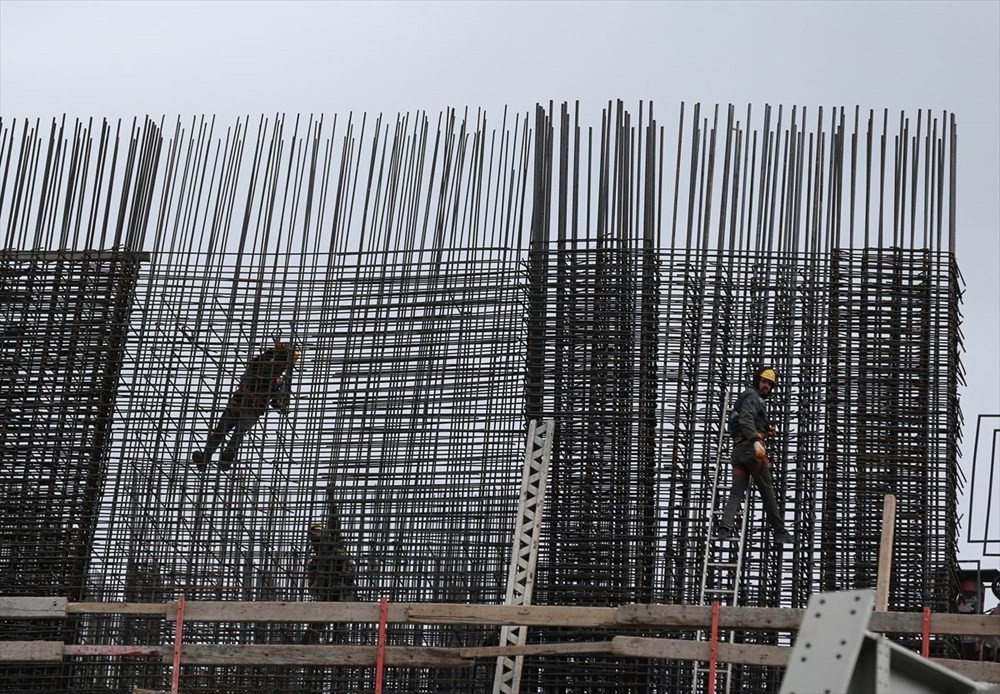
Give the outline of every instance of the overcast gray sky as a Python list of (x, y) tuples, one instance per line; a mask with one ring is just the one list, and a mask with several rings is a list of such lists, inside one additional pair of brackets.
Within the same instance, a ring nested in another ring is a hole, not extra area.
[[(580, 101), (586, 122), (598, 124), (596, 113), (610, 100), (622, 99), (630, 109), (652, 100), (660, 114), (675, 112), (681, 101), (706, 105), (843, 107), (910, 112), (925, 109), (954, 112), (958, 123), (958, 260), (967, 286), (963, 307), (967, 385), (961, 392), (966, 423), (963, 468), (970, 469), (976, 416), (1000, 413), (1000, 2), (993, 0), (934, 2), (750, 2), (516, 2), (345, 2), (43, 1), (0, 0), (0, 116), (10, 117), (103, 117), (216, 115), (225, 124), (240, 116), (361, 112), (394, 114), (422, 109), (435, 114), (448, 107), (484, 108), (498, 120), (505, 105), (524, 113), (537, 102)], [(980, 559), (979, 551), (963, 544), (961, 559)], [(983, 565), (1000, 565), (996, 556)]]

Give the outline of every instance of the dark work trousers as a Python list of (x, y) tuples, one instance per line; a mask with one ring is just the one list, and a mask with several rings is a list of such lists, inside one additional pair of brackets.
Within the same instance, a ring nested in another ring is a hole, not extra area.
[(720, 526), (732, 529), (737, 512), (745, 497), (750, 478), (753, 477), (762, 500), (768, 523), (776, 534), (786, 532), (783, 516), (777, 504), (769, 463), (757, 460), (754, 450), (753, 441), (742, 441), (734, 445), (731, 458), (733, 480), (730, 493), (720, 521)]
[(225, 450), (235, 454), (238, 450), (244, 436), (256, 423), (260, 416), (266, 412), (268, 395), (261, 395), (238, 392), (231, 397), (223, 414), (209, 435), (205, 451), (206, 458), (211, 456), (214, 451), (221, 445), (229, 431), (233, 431)]

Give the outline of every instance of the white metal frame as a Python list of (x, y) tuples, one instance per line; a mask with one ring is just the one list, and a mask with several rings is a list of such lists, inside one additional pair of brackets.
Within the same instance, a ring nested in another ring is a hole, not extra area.
[[(536, 569), (544, 503), (555, 425), (553, 419), (544, 419), (540, 425), (533, 419), (529, 424), (519, 502), (504, 605), (527, 605), (531, 603)], [(493, 689), (494, 694), (518, 694), (523, 663), (523, 656), (498, 656)], [(527, 636), (527, 626), (502, 626), (499, 645), (503, 647), (525, 645)]]

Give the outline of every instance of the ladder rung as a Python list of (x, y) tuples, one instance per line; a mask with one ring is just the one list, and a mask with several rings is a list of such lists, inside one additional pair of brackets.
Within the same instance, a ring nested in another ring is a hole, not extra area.
[(706, 562), (707, 566), (718, 567), (736, 568), (738, 564), (733, 562), (714, 562), (708, 561), (710, 562)]

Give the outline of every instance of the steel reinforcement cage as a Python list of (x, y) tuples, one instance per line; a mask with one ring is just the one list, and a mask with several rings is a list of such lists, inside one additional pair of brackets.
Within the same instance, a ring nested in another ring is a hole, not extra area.
[[(900, 117), (897, 133), (856, 111), (852, 133), (842, 109), (807, 131), (805, 111), (766, 108), (756, 129), (729, 110), (680, 109), (675, 170), (664, 165), (670, 143), (649, 109), (635, 118), (620, 104), (609, 104), (595, 133), (565, 106), (505, 119), (498, 130), (448, 111), (432, 135), (425, 113), (367, 124), (284, 121), (239, 122), (219, 136), (213, 120), (177, 124), (171, 136), (153, 122), (122, 127), (53, 124), (46, 140), (38, 124), (0, 122), (0, 223), (6, 236), (0, 256), (4, 442), (0, 484), (0, 595), (139, 602), (187, 599), (499, 603), (505, 592), (527, 420), (551, 416), (557, 423), (533, 602), (601, 606), (697, 602), (723, 402), (765, 361), (780, 373), (770, 412), (780, 431), (774, 451), (776, 484), (798, 544), (784, 552), (771, 543), (754, 503), (739, 604), (804, 607), (811, 592), (875, 586), (884, 493), (899, 498), (890, 605), (899, 610), (952, 610), (957, 534), (961, 279), (954, 257), (954, 122), (951, 115)], [(251, 431), (230, 471), (191, 463), (250, 358), (280, 338), (302, 349), (289, 415), (269, 414)], [(521, 686), (546, 691), (689, 692), (692, 669), (677, 663), (591, 656), (527, 658)], [(9, 690), (124, 691), (164, 686), (167, 669), (157, 660), (78, 657), (57, 665), (6, 663), (0, 677)], [(370, 691), (375, 677), (369, 668), (182, 666), (181, 691)], [(65, 621), (4, 622), (2, 639), (152, 645), (173, 639), (160, 619), (91, 615)], [(375, 643), (372, 625), (186, 624), (184, 640), (194, 643)], [(489, 691), (493, 662), (465, 670), (392, 669), (386, 692)], [(387, 633), (393, 645), (476, 646), (496, 643), (498, 628), (395, 625)], [(781, 671), (740, 665), (734, 684), (776, 692)], [(574, 640), (583, 635), (571, 629), (531, 629), (529, 642)], [(337, 565), (338, 581), (316, 585), (316, 559)], [(331, 539), (318, 545), (309, 536), (314, 523)]]

